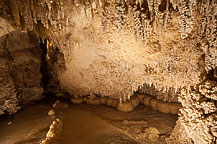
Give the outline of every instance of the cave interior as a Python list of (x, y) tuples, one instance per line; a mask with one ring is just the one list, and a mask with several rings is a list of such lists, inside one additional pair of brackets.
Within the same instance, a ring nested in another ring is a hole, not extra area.
[(0, 144), (117, 144), (217, 144), (217, 0), (211, 0), (0, 0)]

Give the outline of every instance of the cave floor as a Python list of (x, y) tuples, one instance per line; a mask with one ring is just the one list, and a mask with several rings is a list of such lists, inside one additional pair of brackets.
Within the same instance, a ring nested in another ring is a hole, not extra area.
[[(53, 108), (51, 103), (44, 102), (28, 106), (23, 108), (13, 115), (4, 115), (0, 117), (0, 144), (38, 144), (44, 139), (47, 132), (52, 121), (58, 118), (63, 121), (63, 130), (60, 138), (58, 142), (60, 144), (141, 144), (139, 143), (148, 144), (165, 144), (165, 139), (172, 131), (176, 123), (177, 117), (176, 115), (164, 114), (154, 110), (149, 107), (140, 105), (132, 112), (127, 113), (118, 111), (114, 108), (103, 105), (93, 105), (81, 104), (77, 105), (69, 103), (69, 107), (65, 108), (57, 109)], [(48, 114), (48, 110), (54, 109), (55, 115), (50, 117)]]

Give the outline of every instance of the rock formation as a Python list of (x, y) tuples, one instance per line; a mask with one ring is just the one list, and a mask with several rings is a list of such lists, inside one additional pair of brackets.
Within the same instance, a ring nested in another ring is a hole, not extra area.
[(61, 134), (63, 125), (62, 121), (58, 119), (56, 119), (50, 126), (49, 130), (46, 135), (46, 138), (39, 144), (57, 144), (57, 142)]
[[(191, 143), (214, 143), (216, 139), (216, 109), (217, 47), (216, 32), (217, 22), (217, 2), (213, 0), (119, 0), (7, 0), (0, 0), (0, 36), (1, 40), (0, 51), (2, 56), (0, 73), (1, 79), (0, 110), (6, 110), (10, 112), (15, 112), (18, 103), (31, 101), (41, 97), (42, 89), (40, 82), (40, 50), (35, 44), (38, 40), (32, 40), (32, 33), (47, 43), (46, 63), (49, 70), (48, 74), (51, 79), (46, 88), (56, 92), (67, 92), (69, 98), (76, 97), (71, 100), (78, 104), (84, 101), (82, 97), (96, 95), (97, 99), (86, 99), (86, 102), (91, 104), (105, 103), (124, 111), (128, 111), (134, 108), (137, 104), (135, 99), (130, 100), (133, 94), (138, 91), (147, 94), (153, 95), (157, 98), (143, 102), (166, 113), (170, 113), (170, 107), (161, 101), (180, 102), (183, 107), (174, 132), (166, 142), (171, 143)], [(188, 134), (191, 129), (190, 135), (179, 139), (175, 136), (181, 134)], [(19, 46), (19, 39), (25, 39)], [(113, 104), (111, 99), (117, 99)], [(125, 108), (126, 104), (131, 105)], [(22, 33), (14, 29), (19, 29)]]
[[(38, 100), (44, 97), (42, 95), (43, 89), (41, 86), (41, 74), (40, 70), (41, 66), (41, 51), (39, 47), (39, 42), (36, 38), (32, 33), (22, 33), (17, 30), (15, 31), (8, 25), (3, 25), (2, 31), (6, 34), (0, 37), (0, 114), (4, 113), (4, 111), (8, 111), (10, 113), (14, 113), (22, 104), (31, 102), (34, 100)], [(4, 20), (0, 22), (4, 22), (6, 20), (2, 19)]]

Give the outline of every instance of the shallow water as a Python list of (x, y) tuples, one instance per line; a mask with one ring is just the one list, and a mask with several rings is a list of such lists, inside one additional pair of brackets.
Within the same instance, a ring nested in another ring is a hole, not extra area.
[(41, 139), (43, 139), (47, 132), (49, 128), (49, 126), (54, 119), (53, 117), (49, 117), (47, 116), (47, 112), (50, 108), (50, 106), (42, 105), (37, 105), (33, 106), (30, 106), (23, 109), (17, 113), (18, 114), (8, 116), (4, 116), (0, 118), (0, 144), (28, 144), (39, 143)]
[[(165, 143), (164, 138), (170, 134), (174, 127), (177, 116), (172, 115), (168, 114), (163, 114), (157, 111), (152, 110), (150, 107), (140, 106), (138, 107), (132, 112), (127, 113), (118, 111), (116, 109), (102, 105), (89, 105), (83, 104), (79, 105), (71, 104), (68, 108), (60, 109), (54, 109), (56, 113), (55, 116), (48, 116), (47, 113), (52, 108), (51, 104), (42, 103), (44, 104), (37, 104), (32, 106), (28, 106), (19, 111), (17, 114), (9, 116), (0, 116), (0, 144), (37, 144), (44, 139), (50, 125), (55, 118), (58, 118), (63, 121), (63, 130), (60, 138), (58, 143), (61, 144), (127, 144), (148, 143), (155, 144)], [(137, 139), (136, 137), (140, 134), (144, 134), (145, 130), (150, 127), (154, 127), (158, 129), (160, 133), (160, 136), (158, 140), (154, 142), (149, 140), (148, 137), (144, 137), (144, 139)], [(11, 122), (11, 124), (7, 123)]]

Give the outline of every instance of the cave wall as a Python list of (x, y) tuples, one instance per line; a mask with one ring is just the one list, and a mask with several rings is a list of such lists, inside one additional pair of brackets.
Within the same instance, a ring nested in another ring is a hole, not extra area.
[(40, 70), (41, 66), (41, 51), (39, 47), (39, 40), (30, 32), (26, 33), (22, 33), (18, 30), (12, 31), (4, 30), (8, 32), (6, 34), (0, 37), (0, 114), (3, 114), (4, 112), (15, 113), (23, 104), (33, 102), (31, 101), (38, 100), (43, 98), (43, 90), (41, 82), (41, 74)]

